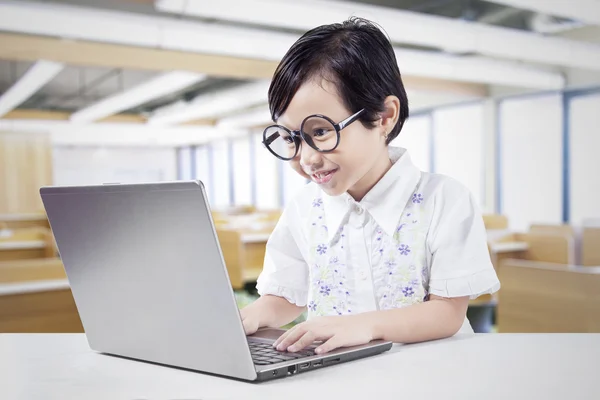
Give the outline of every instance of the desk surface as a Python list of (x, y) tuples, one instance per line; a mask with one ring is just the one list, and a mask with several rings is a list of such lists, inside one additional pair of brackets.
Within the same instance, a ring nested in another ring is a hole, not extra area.
[(0, 242), (0, 250), (16, 250), (33, 249), (37, 249), (46, 247), (46, 242), (39, 240), (29, 240), (25, 241), (10, 241)]
[(203, 399), (297, 399), (314, 398), (325, 399), (348, 398), (385, 398), (484, 399), (488, 400), (520, 398), (543, 399), (600, 399), (600, 386), (596, 378), (600, 359), (600, 334), (486, 334), (457, 337), (440, 341), (410, 345), (397, 345), (390, 351), (381, 355), (265, 383), (249, 383), (99, 354), (90, 351), (83, 334), (0, 334), (0, 386), (4, 399)]
[(522, 251), (526, 251), (529, 247), (528, 243), (524, 242), (501, 242), (497, 243), (494, 243), (490, 245), (491, 252), (500, 253), (513, 252)]

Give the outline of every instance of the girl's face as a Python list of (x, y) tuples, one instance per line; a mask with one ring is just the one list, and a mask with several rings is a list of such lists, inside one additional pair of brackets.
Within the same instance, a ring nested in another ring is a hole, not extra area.
[[(386, 101), (386, 110), (373, 129), (367, 129), (357, 120), (340, 131), (340, 143), (334, 151), (327, 153), (320, 153), (302, 141), (296, 157), (289, 161), (293, 169), (301, 175), (320, 185), (323, 191), (330, 196), (336, 196), (347, 192), (359, 202), (391, 166), (386, 143), (386, 134), (390, 132), (398, 118), (399, 103), (396, 97), (389, 97)], [(277, 122), (291, 130), (298, 130), (306, 117), (315, 114), (325, 115), (337, 124), (354, 113), (346, 109), (338, 95), (335, 85), (328, 81), (317, 82), (310, 80), (299, 88), (285, 112), (280, 117)]]

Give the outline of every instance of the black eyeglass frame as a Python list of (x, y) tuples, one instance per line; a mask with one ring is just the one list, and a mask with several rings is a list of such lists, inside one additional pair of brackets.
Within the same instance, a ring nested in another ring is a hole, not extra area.
[[(299, 130), (295, 130), (293, 131), (281, 125), (276, 124), (268, 126), (263, 132), (263, 139), (262, 144), (276, 157), (284, 161), (288, 161), (294, 159), (297, 155), (300, 148), (301, 141), (303, 140), (313, 149), (321, 153), (326, 153), (334, 151), (339, 146), (340, 140), (340, 132), (346, 127), (356, 121), (365, 110), (364, 108), (350, 116), (337, 124), (327, 116), (319, 114), (314, 114), (305, 118), (302, 122)], [(304, 126), (307, 120), (318, 117), (324, 119), (330, 123), (334, 128), (336, 132), (336, 144), (332, 149), (326, 150), (319, 149), (314, 143), (311, 137), (304, 134)], [(270, 144), (274, 142), (279, 136), (278, 134), (272, 134), (267, 139), (266, 135), (268, 130), (274, 128), (279, 128), (285, 130), (295, 142), (295, 151), (292, 157), (287, 158), (279, 155), (271, 149)]]

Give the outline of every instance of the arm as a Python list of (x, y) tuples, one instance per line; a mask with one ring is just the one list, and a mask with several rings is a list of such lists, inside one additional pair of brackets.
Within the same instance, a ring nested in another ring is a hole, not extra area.
[(453, 298), (446, 298), (432, 295), (429, 301), (403, 308), (369, 312), (348, 316), (338, 316), (318, 318), (299, 325), (284, 334), (274, 344), (279, 350), (298, 351), (310, 345), (315, 341), (326, 341), (316, 349), (316, 353), (325, 353), (340, 347), (359, 345), (375, 340), (380, 339), (397, 343), (412, 343), (440, 339), (452, 336), (458, 332), (464, 320), (470, 296)]
[(431, 295), (430, 300), (426, 302), (403, 308), (372, 312), (364, 314), (365, 322), (370, 328), (373, 339), (379, 339), (401, 343), (409, 343), (440, 339), (452, 336), (459, 331), (464, 321), (470, 297), (445, 298)]
[(277, 328), (287, 324), (293, 321), (300, 316), (306, 307), (300, 307), (279, 296), (265, 295), (240, 311), (246, 334), (253, 334), (257, 330), (264, 327), (268, 327)]
[(257, 289), (261, 297), (253, 303), (241, 310), (241, 315), (246, 333), (253, 334), (258, 329), (264, 327), (271, 327), (278, 328), (295, 320), (306, 309), (306, 299), (308, 291), (308, 269), (300, 248), (306, 246), (297, 228), (300, 224), (294, 218), (294, 212), (288, 206), (282, 214), (267, 243), (263, 270), (257, 281)]

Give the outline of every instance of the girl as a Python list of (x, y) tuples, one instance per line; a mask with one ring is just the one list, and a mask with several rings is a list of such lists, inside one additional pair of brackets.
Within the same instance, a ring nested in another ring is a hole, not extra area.
[(408, 101), (391, 43), (375, 25), (363, 19), (353, 18), (343, 23), (321, 26), (306, 33), (289, 50), (276, 70), (269, 91), (269, 106), (275, 123), (264, 131), (263, 143), (273, 155), (286, 162), (299, 174), (311, 180), (286, 207), (267, 244), (264, 269), (258, 280), (259, 299), (240, 311), (248, 336), (263, 327), (280, 327), (296, 319), (307, 309), (308, 319), (286, 332), (274, 344), (278, 350), (296, 352), (318, 341), (317, 353), (324, 353), (340, 347), (364, 344), (376, 339), (406, 343), (445, 338), (460, 332), (473, 332), (466, 317), (469, 300), (498, 290), (500, 286), (489, 256), (482, 217), (469, 191), (456, 181), (444, 176), (421, 172), (412, 162), (406, 149), (388, 146), (399, 134), (408, 115)]

